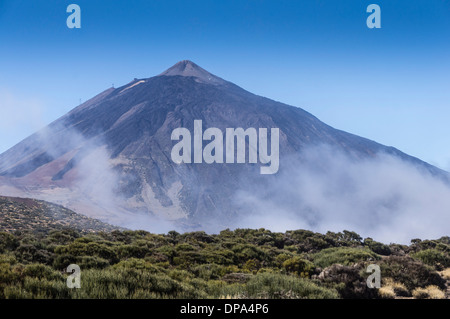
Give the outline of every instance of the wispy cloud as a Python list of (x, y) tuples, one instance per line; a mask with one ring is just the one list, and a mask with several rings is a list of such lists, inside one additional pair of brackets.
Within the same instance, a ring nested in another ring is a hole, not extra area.
[(381, 154), (374, 158), (357, 161), (337, 150), (327, 146), (320, 146), (305, 150), (300, 161), (294, 160), (281, 172), (279, 177), (267, 187), (262, 188), (257, 185), (237, 192), (236, 199), (242, 206), (252, 212), (237, 222), (239, 227), (265, 227), (269, 229), (283, 231), (290, 229), (306, 228), (321, 232), (349, 230), (356, 231), (365, 237), (370, 236), (379, 241), (408, 243), (412, 238), (435, 238), (450, 234), (450, 187), (443, 181), (411, 164), (389, 155)]

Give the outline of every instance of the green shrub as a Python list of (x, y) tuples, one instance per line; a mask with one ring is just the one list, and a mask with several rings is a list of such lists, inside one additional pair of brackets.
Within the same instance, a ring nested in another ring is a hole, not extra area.
[(173, 269), (172, 269), (166, 273), (171, 278), (179, 282), (189, 281), (189, 282), (194, 278), (194, 274), (185, 270)]
[(343, 232), (333, 233), (335, 232), (330, 232), (330, 231), (326, 233), (325, 238), (327, 241), (332, 242), (334, 246), (352, 246), (350, 247), (360, 246), (362, 243), (362, 237), (358, 234), (355, 232), (344, 230)]
[(121, 261), (113, 266), (114, 269), (120, 269), (124, 270), (129, 269), (143, 270), (147, 271), (151, 273), (164, 273), (168, 272), (164, 269), (155, 265), (148, 261), (142, 259), (132, 258), (130, 259)]
[(51, 264), (53, 257), (53, 253), (52, 253), (45, 249), (40, 248), (38, 243), (30, 243), (22, 242), (14, 251), (16, 258), (21, 262), (30, 263), (37, 262), (47, 264)]
[(179, 244), (175, 246), (175, 250), (179, 252), (193, 251), (195, 250), (193, 246), (189, 244), (185, 243), (181, 243), (183, 244)]
[(283, 262), (282, 266), (287, 272), (305, 278), (310, 277), (310, 276), (314, 269), (314, 265), (310, 261), (303, 259), (298, 256), (295, 256)]
[(225, 275), (231, 273), (240, 271), (238, 270), (240, 269), (236, 266), (226, 266), (214, 264), (202, 264), (191, 268), (191, 271), (195, 276), (204, 280), (216, 280), (221, 278)]
[(450, 267), (450, 256), (436, 249), (426, 249), (413, 254), (412, 253), (412, 257), (421, 261), (426, 264), (434, 267), (437, 269), (441, 270), (445, 268)]
[(122, 245), (117, 248), (118, 255), (120, 259), (127, 258), (143, 258), (149, 253), (149, 249), (147, 247), (143, 247), (135, 245)]
[(243, 268), (244, 271), (248, 271), (247, 272), (256, 274), (261, 267), (261, 263), (256, 259), (251, 259), (246, 261), (242, 268)]
[(3, 298), (8, 299), (32, 299), (33, 297), (33, 293), (25, 290), (22, 286), (23, 285), (12, 285), (10, 286), (6, 286), (3, 291)]
[(57, 255), (54, 260), (52, 265), (54, 269), (57, 269), (61, 271), (66, 268), (71, 264), (76, 264), (77, 260), (77, 256), (75, 256), (65, 253), (66, 254)]
[(59, 255), (80, 256), (96, 256), (100, 258), (108, 260), (112, 265), (120, 260), (119, 259), (116, 253), (112, 248), (107, 246), (106, 244), (92, 241), (90, 238), (80, 238), (75, 241), (67, 245), (63, 246), (59, 246), (55, 248), (55, 253)]
[(254, 245), (248, 244), (237, 244), (233, 246), (231, 250), (233, 251), (234, 255), (234, 259), (236, 263), (245, 263), (247, 260), (252, 259), (256, 259), (260, 261), (266, 260), (267, 256), (266, 252), (260, 248)]
[(27, 265), (23, 268), (22, 275), (39, 279), (58, 280), (62, 280), (63, 277), (62, 277), (61, 273), (54, 270), (50, 267), (42, 264), (30, 264), (28, 265)]
[(378, 255), (366, 248), (337, 247), (335, 248), (328, 248), (321, 251), (313, 255), (313, 260), (314, 264), (320, 267), (324, 268), (334, 264), (351, 265), (358, 262), (365, 261), (372, 261), (380, 259)]
[(442, 237), (441, 239), (437, 240), (431, 240), (415, 241), (411, 247), (412, 250), (416, 252), (423, 250), (430, 249), (436, 249), (442, 252), (449, 254), (450, 252), (450, 244), (447, 243), (446, 237)]
[(443, 289), (445, 288), (445, 280), (439, 276), (439, 274), (431, 267), (422, 263), (422, 262), (406, 256), (390, 256), (378, 262), (381, 269), (381, 275), (384, 277), (390, 278), (405, 285), (410, 292), (416, 288), (422, 288), (431, 285), (435, 285)]
[(0, 253), (2, 253), (6, 251), (11, 251), (15, 249), (18, 245), (19, 244), (17, 239), (11, 234), (4, 232), (0, 232)]
[(16, 282), (20, 281), (23, 276), (21, 276), (22, 267), (20, 266), (13, 266), (8, 263), (0, 263), (0, 284), (6, 285), (15, 283)]
[(301, 278), (279, 274), (269, 273), (260, 273), (250, 278), (250, 279), (245, 285), (242, 292), (249, 298), (271, 298), (278, 299), (283, 298), (296, 299), (300, 298), (317, 299), (333, 299), (340, 298), (336, 290), (322, 287), (319, 286), (312, 281), (308, 279)]
[(0, 264), (2, 263), (6, 263), (12, 265), (16, 264), (17, 263), (17, 259), (10, 253), (8, 254), (0, 254)]
[(334, 264), (326, 268), (319, 274), (318, 279), (327, 287), (335, 289), (339, 292), (340, 296), (345, 299), (364, 298), (375, 298), (377, 294), (376, 290), (368, 288), (366, 283), (365, 272), (363, 271), (364, 265), (354, 266), (346, 266), (339, 264)]
[(44, 278), (41, 279), (33, 277), (26, 277), (23, 285), (23, 289), (26, 294), (31, 294), (35, 298), (40, 299), (44, 299), (69, 298), (70, 296), (71, 290), (67, 288), (66, 280), (52, 281), (48, 280)]
[(164, 298), (204, 298), (207, 296), (201, 291), (196, 289), (190, 285), (175, 280), (163, 273), (154, 273), (141, 269), (125, 269), (117, 267), (103, 270), (89, 270), (82, 272), (81, 279), (81, 285), (82, 289), (75, 290), (73, 297), (78, 298), (110, 299), (123, 298), (133, 298), (137, 296), (143, 297)]
[(50, 243), (61, 245), (66, 244), (80, 237), (80, 234), (75, 230), (70, 229), (67, 229), (63, 230), (57, 230), (59, 231), (54, 230), (50, 232), (49, 233), (47, 237)]
[(293, 257), (293, 254), (287, 253), (283, 253), (279, 254), (274, 258), (273, 265), (277, 267), (281, 267), (285, 261)]
[(107, 267), (111, 264), (108, 260), (95, 256), (78, 256), (75, 261), (74, 263), (78, 265), (83, 270), (94, 268), (97, 269), (102, 269)]
[(369, 249), (377, 254), (386, 256), (391, 254), (392, 253), (390, 247), (382, 243), (375, 241), (374, 240), (370, 238), (366, 238), (364, 241), (364, 246), (368, 247)]

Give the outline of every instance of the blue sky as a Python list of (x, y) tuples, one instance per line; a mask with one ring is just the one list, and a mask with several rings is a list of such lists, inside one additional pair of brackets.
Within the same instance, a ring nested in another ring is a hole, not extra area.
[[(303, 108), (330, 125), (398, 148), (405, 152), (446, 169), (450, 169), (450, 62), (450, 0), (383, 1), (341, 0), (314, 1), (252, 0), (192, 0), (188, 1), (158, 0), (136, 1), (58, 0), (0, 1), (0, 153), (38, 129), (61, 116), (77, 105), (112, 85), (124, 85), (133, 79), (157, 75), (180, 60), (189, 59), (211, 72), (254, 93)], [(73, 2), (81, 7), (82, 29), (68, 29), (66, 25), (66, 8)], [(374, 2), (381, 7), (381, 29), (369, 29), (366, 25), (366, 7)]]

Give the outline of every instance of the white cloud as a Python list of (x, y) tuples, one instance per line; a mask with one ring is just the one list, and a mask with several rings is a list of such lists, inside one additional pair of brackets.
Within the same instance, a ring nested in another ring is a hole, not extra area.
[(413, 238), (437, 238), (450, 235), (450, 187), (445, 182), (418, 168), (397, 158), (383, 154), (371, 159), (355, 160), (333, 148), (321, 146), (309, 149), (304, 152), (300, 162), (292, 161), (290, 167), (286, 167), (277, 180), (267, 188), (254, 191), (239, 191), (237, 197), (239, 203), (255, 212), (245, 217), (240, 227), (265, 227), (272, 230), (284, 231), (290, 229), (305, 228), (320, 232), (349, 230), (358, 232), (365, 237), (369, 236), (381, 241), (407, 243)]

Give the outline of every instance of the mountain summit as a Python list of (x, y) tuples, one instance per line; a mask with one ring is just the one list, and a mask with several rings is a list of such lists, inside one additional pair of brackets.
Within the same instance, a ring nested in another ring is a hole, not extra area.
[(194, 77), (200, 81), (204, 83), (217, 84), (223, 84), (227, 82), (224, 80), (210, 73), (199, 66), (193, 62), (188, 60), (184, 60), (177, 63), (167, 70), (160, 74), (160, 76), (175, 76)]
[[(297, 185), (298, 180), (305, 181), (313, 172), (335, 180), (325, 184), (333, 188), (319, 193), (334, 196), (343, 192), (342, 198), (350, 198), (355, 187), (350, 174), (344, 174), (347, 167), (385, 154), (442, 177), (445, 173), (430, 165), (390, 147), (332, 128), (304, 110), (255, 95), (206, 71), (191, 61), (184, 60), (176, 64), (158, 76), (133, 81), (119, 88), (111, 88), (94, 97), (0, 155), (0, 193), (4, 195), (30, 197), (56, 202), (83, 214), (114, 224), (132, 228), (144, 228), (156, 231), (166, 229), (168, 220), (177, 226), (215, 231), (227, 227), (247, 225), (243, 221), (264, 209), (272, 211), (274, 215), (288, 214), (290, 220), (300, 220), (311, 227), (323, 221), (320, 206), (309, 201), (315, 196), (304, 197), (313, 190), (315, 177), (311, 177), (305, 189)], [(170, 137), (174, 129), (184, 127), (193, 132), (194, 120), (201, 120), (204, 129), (214, 127), (224, 131), (228, 128), (279, 128), (280, 171), (274, 176), (261, 176), (257, 164), (175, 164), (171, 159), (171, 150), (175, 143)], [(329, 167), (339, 162), (335, 153), (328, 157), (322, 154), (312, 159), (310, 149), (325, 145), (334, 152), (345, 154), (349, 161), (341, 165), (342, 169), (333, 174)], [(375, 211), (396, 210), (398, 197), (373, 198)], [(295, 174), (300, 167), (304, 170), (301, 174)]]

